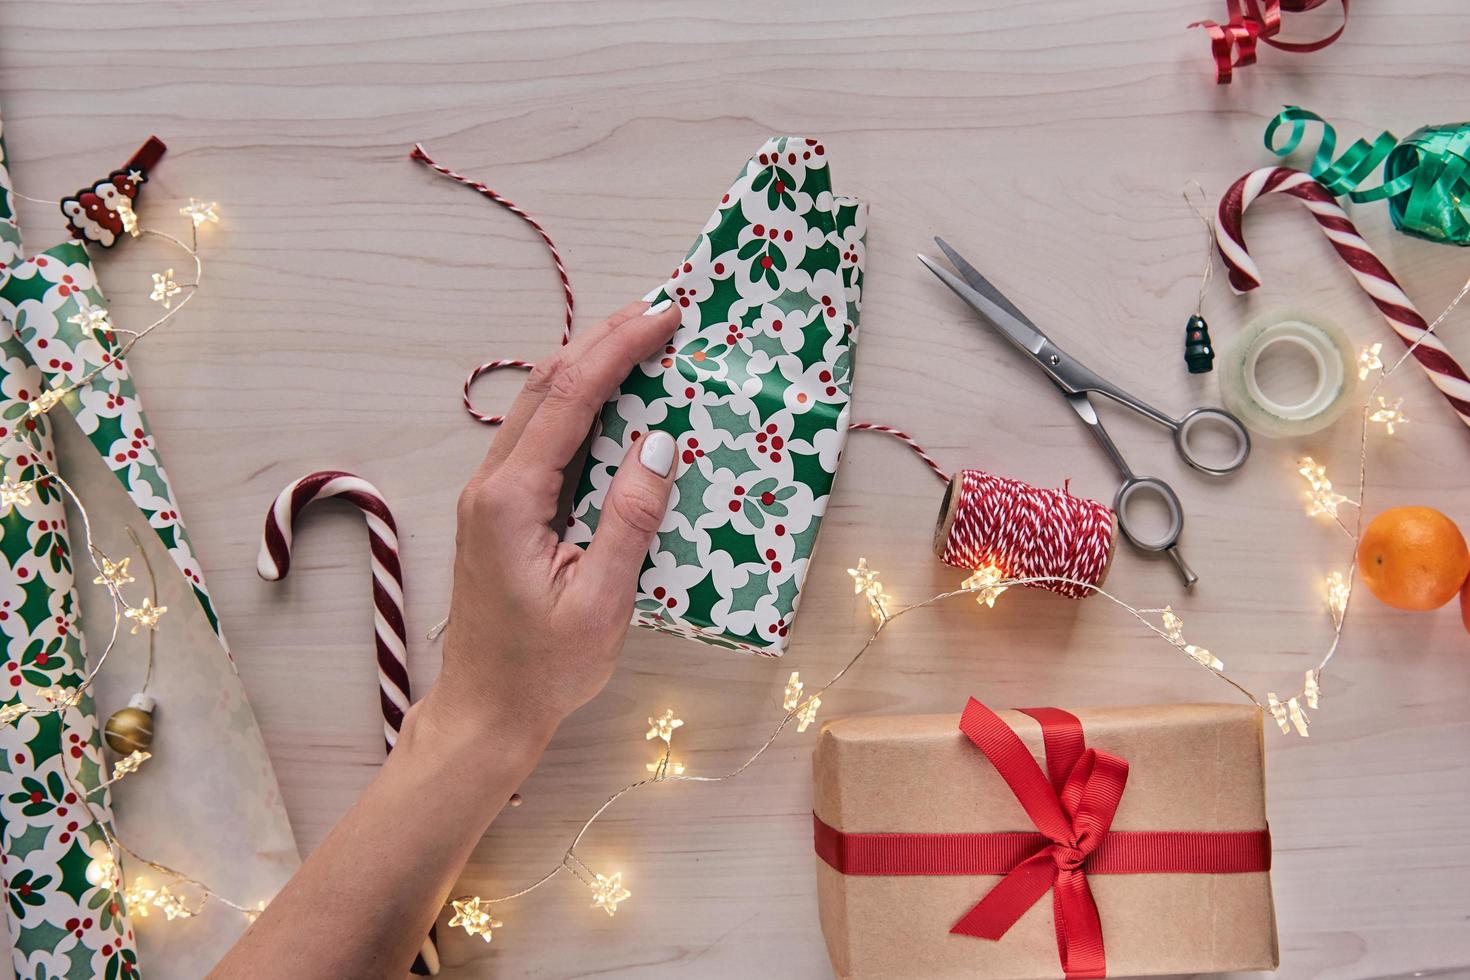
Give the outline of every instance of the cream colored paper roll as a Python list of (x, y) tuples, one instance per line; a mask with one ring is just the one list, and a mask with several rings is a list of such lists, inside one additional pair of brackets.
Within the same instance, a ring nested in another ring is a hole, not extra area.
[[(1256, 318), (1231, 342), (1220, 364), (1220, 386), (1223, 403), (1253, 432), (1271, 438), (1284, 438), (1315, 433), (1334, 422), (1347, 406), (1357, 385), (1355, 358), (1351, 344), (1343, 331), (1332, 323), (1293, 312), (1276, 311)], [(1308, 397), (1290, 403), (1270, 396), (1261, 387), (1258, 371), (1266, 352), (1304, 355), (1316, 374)]]

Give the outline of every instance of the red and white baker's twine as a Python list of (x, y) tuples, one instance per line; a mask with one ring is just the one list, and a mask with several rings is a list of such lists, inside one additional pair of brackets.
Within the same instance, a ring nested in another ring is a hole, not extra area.
[[(565, 317), (561, 340), (563, 347), (570, 342), (573, 321), (574, 297), (565, 265), (550, 235), (538, 221), (513, 202), (481, 182), (460, 174), (441, 165), (428, 156), (421, 144), (416, 143), (409, 157), (443, 176), (469, 187), (516, 215), (537, 232), (551, 256), (562, 285), (565, 302)], [(533, 366), (532, 362), (516, 359), (498, 359), (485, 362), (474, 369), (467, 378), (463, 387), (463, 403), (467, 413), (484, 424), (499, 425), (504, 419), (504, 415), (485, 415), (475, 410), (470, 392), (475, 381), (485, 374), (507, 367), (529, 369)]]
[(1241, 294), (1261, 285), (1259, 268), (1247, 252), (1242, 229), (1243, 212), (1260, 196), (1276, 191), (1301, 200), (1375, 306), (1466, 425), (1470, 425), (1470, 378), (1436, 334), (1428, 332), (1428, 324), (1328, 190), (1308, 174), (1291, 168), (1269, 167), (1252, 171), (1235, 182), (1221, 199), (1215, 221), (1216, 242), (1234, 290)]
[(913, 452), (938, 478), (941, 482), (948, 483), (950, 478), (948, 473), (932, 458), (922, 445), (907, 433), (894, 427), (882, 424), (866, 422), (856, 422), (849, 425), (849, 431), (870, 431), (888, 435), (908, 446)]
[(1058, 489), (1041, 488), (968, 468), (960, 473), (956, 512), (941, 557), (946, 563), (963, 570), (998, 566), (1009, 579), (1037, 579), (1033, 586), (1078, 599), (1091, 595), (1107, 569), (1114, 538), (1112, 510), (1105, 505)]

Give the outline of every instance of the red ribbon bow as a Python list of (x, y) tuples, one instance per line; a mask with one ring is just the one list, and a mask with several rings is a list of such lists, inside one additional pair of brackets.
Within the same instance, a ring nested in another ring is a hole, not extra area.
[(814, 816), (817, 854), (839, 873), (862, 875), (952, 875), (1001, 874), (1005, 877), (951, 928), (952, 933), (998, 941), (1048, 890), (1052, 892), (1057, 945), (1062, 968), (1069, 979), (1107, 976), (1101, 920), (1087, 880), (1088, 874), (1143, 873), (1240, 873), (1269, 871), (1271, 854), (1269, 830), (1202, 832), (1180, 831), (1114, 831), (1110, 829), (1126, 784), (1129, 763), (1114, 754), (1086, 747), (1080, 719), (1058, 708), (1020, 709), (1042, 724), (1048, 779), (1017, 735), (991, 710), (971, 697), (962, 716), (959, 728), (985, 755), (1010, 788), (1040, 833), (1015, 832), (958, 834), (853, 833), (839, 832)]
[(1307, 53), (1323, 49), (1337, 40), (1343, 33), (1348, 18), (1349, 0), (1340, 0), (1343, 10), (1343, 22), (1332, 34), (1314, 41), (1296, 42), (1276, 40), (1275, 35), (1281, 31), (1282, 11), (1301, 12), (1319, 7), (1328, 0), (1227, 0), (1228, 22), (1223, 25), (1211, 20), (1192, 23), (1189, 28), (1204, 28), (1210, 37), (1218, 84), (1229, 84), (1232, 77), (1232, 67), (1244, 67), (1255, 63), (1258, 40), (1278, 49), (1295, 53)]
[(1050, 782), (1017, 735), (991, 710), (971, 697), (961, 718), (960, 729), (990, 760), (1049, 844), (1016, 866), (988, 894), (951, 928), (950, 932), (998, 941), (1046, 892), (1052, 891), (1057, 941), (1062, 966), (1067, 977), (1105, 977), (1106, 971), (1101, 922), (1086, 876), (1085, 862), (1106, 838), (1126, 784), (1129, 763), (1117, 756), (1086, 747), (1080, 721), (1068, 712), (1053, 708), (1021, 709), (1042, 724)]

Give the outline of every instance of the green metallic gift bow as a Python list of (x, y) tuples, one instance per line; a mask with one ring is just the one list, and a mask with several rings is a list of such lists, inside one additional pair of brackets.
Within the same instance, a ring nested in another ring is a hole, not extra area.
[[(1321, 116), (1299, 107), (1288, 106), (1271, 120), (1264, 133), (1264, 144), (1276, 155), (1286, 157), (1300, 145), (1309, 123), (1320, 123), (1324, 131), (1308, 172), (1334, 195), (1346, 195), (1357, 204), (1388, 198), (1390, 215), (1395, 227), (1408, 234), (1438, 242), (1470, 246), (1470, 181), (1466, 181), (1470, 160), (1470, 123), (1423, 126), (1402, 141), (1386, 130), (1372, 141), (1357, 139), (1335, 162), (1336, 132)], [(1276, 132), (1287, 122), (1292, 127), (1284, 146), (1275, 146)], [(1360, 187), (1382, 165), (1382, 181), (1375, 187)]]

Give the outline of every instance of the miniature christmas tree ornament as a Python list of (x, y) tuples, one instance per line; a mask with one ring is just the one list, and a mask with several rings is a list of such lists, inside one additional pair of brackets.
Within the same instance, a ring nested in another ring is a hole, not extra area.
[(1197, 313), (1190, 317), (1186, 324), (1184, 354), (1185, 360), (1189, 373), (1194, 374), (1208, 373), (1212, 371), (1215, 354), (1205, 319)]

